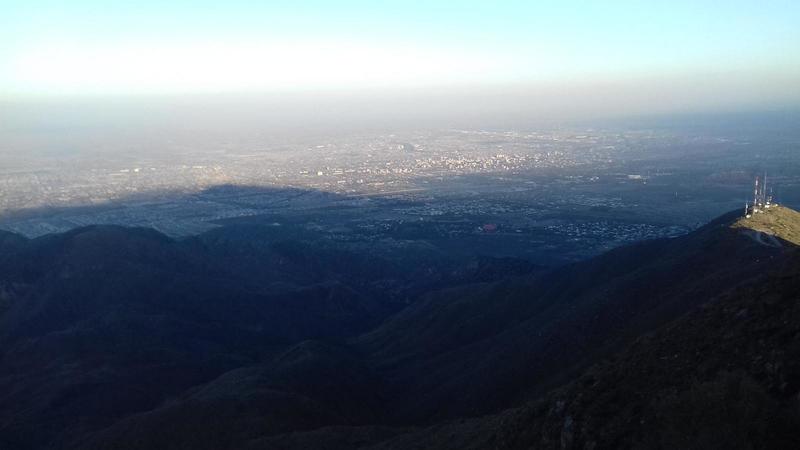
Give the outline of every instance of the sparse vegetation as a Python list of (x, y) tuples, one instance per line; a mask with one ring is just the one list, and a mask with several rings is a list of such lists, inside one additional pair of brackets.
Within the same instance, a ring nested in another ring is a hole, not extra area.
[(779, 206), (775, 206), (755, 214), (748, 218), (742, 218), (735, 222), (732, 227), (740, 229), (747, 229), (767, 234), (796, 245), (800, 245), (800, 213), (787, 207)]

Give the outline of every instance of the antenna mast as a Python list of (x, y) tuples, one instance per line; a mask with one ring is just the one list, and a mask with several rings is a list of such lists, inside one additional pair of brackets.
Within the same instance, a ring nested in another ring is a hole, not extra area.
[(759, 197), (759, 180), (758, 176), (756, 176), (755, 181), (754, 193), (753, 210), (754, 213), (758, 211)]

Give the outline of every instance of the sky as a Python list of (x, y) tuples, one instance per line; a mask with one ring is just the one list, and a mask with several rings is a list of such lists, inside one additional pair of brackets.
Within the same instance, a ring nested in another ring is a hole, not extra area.
[(725, 1), (700, 0), (512, 1), (297, 1), (35, 0), (0, 0), (0, 99), (14, 99), (106, 96), (213, 95), (294, 95), (300, 93), (368, 93), (401, 98), (410, 91), (422, 99), (431, 93), (450, 92), (453, 97), (476, 96), (495, 100), (498, 108), (521, 106), (499, 100), (527, 98), (557, 107), (558, 102), (583, 102), (585, 111), (615, 101), (622, 109), (650, 108), (655, 100), (684, 109), (703, 104), (721, 107), (800, 104), (800, 4), (797, 0)]

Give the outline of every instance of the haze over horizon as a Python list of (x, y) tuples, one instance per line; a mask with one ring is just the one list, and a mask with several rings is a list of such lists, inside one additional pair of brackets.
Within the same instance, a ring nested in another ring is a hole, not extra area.
[(649, 2), (627, 1), (604, 4), (588, 2), (430, 2), (410, 7), (401, 2), (307, 1), (293, 6), (242, 2), (104, 2), (81, 0), (67, 3), (46, 1), (10, 1), (0, 19), (0, 103), (58, 102), (76, 103), (102, 100), (157, 102), (262, 102), (299, 109), (317, 110), (320, 103), (334, 115), (351, 109), (408, 111), (431, 116), (500, 114), (572, 118), (682, 112), (796, 109), (800, 103), (800, 5), (787, 1), (744, 2), (682, 1), (657, 6)]

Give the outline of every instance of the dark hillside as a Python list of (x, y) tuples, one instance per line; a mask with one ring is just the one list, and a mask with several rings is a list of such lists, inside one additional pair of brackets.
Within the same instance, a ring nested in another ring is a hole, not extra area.
[(646, 242), (614, 250), (598, 257), (529, 280), (466, 288), (437, 293), (411, 306), (382, 326), (360, 338), (358, 345), (371, 355), (373, 363), (396, 388), (398, 418), (412, 422), (484, 414), (511, 404), (527, 395), (535, 395), (568, 379), (587, 365), (620, 348), (640, 334), (672, 320), (727, 289), (743, 282), (786, 256), (786, 249), (761, 244), (732, 226), (739, 216), (731, 213), (692, 233), (676, 239)]
[[(347, 264), (333, 264), (324, 274), (307, 272), (289, 256), (281, 256), (290, 270), (269, 270), (282, 262), (260, 255), (233, 265), (232, 260), (217, 258), (218, 250), (194, 241), (176, 241), (149, 229), (94, 226), (28, 241), (11, 234), (2, 235), (0, 259), (0, 436), (14, 448), (40, 448), (52, 439), (64, 443), (84, 433), (107, 426), (132, 413), (147, 411), (195, 386), (205, 383), (230, 370), (268, 360), (294, 343), (313, 338), (338, 339), (369, 329), (397, 308), (364, 287), (369, 283)], [(263, 277), (253, 277), (247, 270), (250, 264), (264, 268)], [(302, 259), (314, 261), (314, 254), (305, 254)]]
[[(795, 442), (800, 372), (796, 366), (798, 254), (790, 238), (800, 225), (795, 212), (780, 207), (748, 220), (729, 214), (686, 236), (631, 245), (551, 272), (514, 260), (484, 260), (433, 272), (367, 252), (337, 250), (334, 242), (307, 242), (269, 234), (269, 228), (233, 227), (179, 242), (150, 230), (113, 227), (91, 227), (32, 240), (4, 234), (0, 264), (0, 443), (4, 448), (185, 449), (400, 448), (684, 448), (692, 444), (745, 442), (744, 448), (783, 447)], [(428, 290), (427, 294), (396, 312), (411, 294)], [(406, 261), (424, 259), (431, 255), (413, 254)]]
[[(796, 251), (790, 261), (745, 285), (730, 290), (696, 309), (686, 316), (638, 339), (627, 350), (592, 367), (573, 382), (521, 408), (467, 422), (455, 422), (402, 435), (371, 448), (382, 449), (402, 448), (595, 449), (645, 448), (660, 449), (795, 449), (800, 445), (800, 362), (800, 255)], [(477, 435), (475, 440), (454, 445), (448, 436)]]

